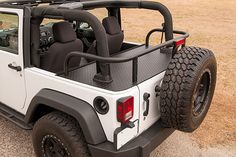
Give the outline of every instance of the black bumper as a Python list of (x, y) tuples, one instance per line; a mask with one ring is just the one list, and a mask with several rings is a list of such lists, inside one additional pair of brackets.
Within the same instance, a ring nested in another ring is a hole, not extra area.
[(112, 143), (108, 142), (103, 143), (95, 146), (93, 145), (89, 145), (89, 148), (93, 157), (149, 157), (150, 153), (159, 145), (169, 136), (174, 132), (174, 129), (165, 128), (161, 127), (161, 125), (159, 121), (158, 121), (151, 127), (146, 131), (136, 138), (117, 151)]

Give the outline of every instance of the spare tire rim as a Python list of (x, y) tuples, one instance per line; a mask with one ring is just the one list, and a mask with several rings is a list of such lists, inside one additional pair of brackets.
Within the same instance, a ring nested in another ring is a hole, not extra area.
[(193, 111), (193, 115), (196, 116), (200, 116), (203, 111), (207, 103), (207, 101), (209, 93), (209, 89), (211, 81), (210, 79), (211, 79), (210, 71), (208, 70), (207, 70), (203, 72), (199, 80), (201, 80), (198, 83), (196, 88), (195, 89), (194, 98)]
[(44, 154), (44, 157), (71, 157), (70, 152), (69, 154), (68, 150), (61, 141), (61, 140), (56, 137), (57, 136), (52, 135), (48, 135), (44, 137), (42, 142), (42, 146)]

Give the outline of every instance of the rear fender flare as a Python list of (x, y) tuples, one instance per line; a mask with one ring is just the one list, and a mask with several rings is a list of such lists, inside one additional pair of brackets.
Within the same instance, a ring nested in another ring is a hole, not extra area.
[(87, 143), (92, 144), (98, 144), (106, 141), (107, 140), (102, 126), (97, 114), (92, 106), (88, 103), (84, 101), (68, 95), (53, 90), (47, 89), (42, 89), (32, 100), (27, 111), (25, 118), (25, 122), (27, 123), (31, 123), (35, 120), (34, 116), (38, 113), (45, 112), (43, 111), (39, 111), (40, 107), (41, 106), (45, 106), (65, 113), (75, 118), (78, 122), (80, 126), (81, 127)]

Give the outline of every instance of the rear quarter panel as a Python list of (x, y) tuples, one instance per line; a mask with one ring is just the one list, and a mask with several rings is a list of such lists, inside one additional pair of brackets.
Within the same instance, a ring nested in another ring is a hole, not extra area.
[(27, 97), (25, 105), (22, 109), (22, 114), (26, 114), (28, 108), (31, 101), (36, 94), (42, 89), (49, 89), (53, 90), (70, 95), (77, 98), (87, 102), (92, 106), (94, 99), (98, 96), (104, 97), (108, 101), (110, 109), (108, 113), (104, 115), (97, 113), (100, 120), (103, 128), (108, 140), (112, 142), (114, 141), (113, 135), (116, 128), (120, 127), (120, 123), (117, 120), (117, 116), (116, 103), (119, 98), (130, 96), (134, 96), (134, 116), (132, 119), (133, 121), (139, 118), (139, 91), (137, 86), (131, 88), (127, 90), (118, 92), (114, 92), (94, 87), (77, 82), (60, 77), (56, 76), (52, 73), (41, 70), (37, 68), (26, 68), (25, 71), (26, 86), (27, 92)]

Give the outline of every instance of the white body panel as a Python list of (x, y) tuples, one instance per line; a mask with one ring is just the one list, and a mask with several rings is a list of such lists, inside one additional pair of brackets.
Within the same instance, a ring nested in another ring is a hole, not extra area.
[[(26, 114), (29, 105), (34, 96), (42, 89), (49, 89), (61, 92), (75, 97), (85, 101), (93, 106), (93, 101), (97, 96), (101, 96), (105, 98), (108, 102), (110, 106), (109, 112), (105, 115), (97, 114), (100, 120), (107, 138), (110, 142), (114, 142), (114, 131), (122, 125), (117, 121), (117, 100), (123, 97), (132, 96), (134, 97), (134, 116), (130, 121), (140, 120), (137, 121), (134, 128), (124, 130), (122, 134), (119, 134), (118, 139), (117, 147), (118, 149), (132, 139), (140, 134), (147, 129), (153, 124), (160, 118), (159, 97), (156, 97), (155, 88), (156, 85), (160, 85), (162, 80), (164, 76), (164, 72), (138, 85), (126, 90), (117, 92), (110, 91), (99, 88), (94, 87), (60, 77), (56, 76), (52, 73), (36, 68), (26, 68), (25, 71), (27, 94), (26, 104), (23, 110), (21, 110), (21, 113)], [(145, 110), (143, 100), (143, 95), (146, 91), (151, 94), (150, 101), (150, 108), (148, 116), (144, 119), (143, 114)]]
[[(161, 86), (161, 83), (164, 76), (165, 72), (162, 72), (162, 73), (150, 79), (145, 81), (142, 83), (138, 85), (138, 87), (140, 91), (140, 115), (139, 132), (142, 132), (149, 128), (152, 125), (160, 118), (160, 97), (156, 97), (155, 87), (158, 85)], [(143, 99), (143, 96), (146, 92), (150, 94), (149, 103), (149, 113), (146, 118), (145, 116), (144, 118), (143, 114), (146, 109), (146, 103)]]
[(102, 124), (103, 128), (108, 140), (112, 142), (114, 141), (114, 137), (113, 137), (115, 129), (120, 128), (120, 124), (117, 120), (117, 111), (116, 106), (117, 100), (123, 97), (132, 96), (134, 97), (134, 116), (131, 121), (139, 118), (139, 92), (136, 86), (127, 90), (119, 92), (114, 92), (94, 87), (77, 82), (62, 78), (62, 77), (55, 76), (55, 74), (41, 70), (37, 68), (29, 68), (25, 70), (26, 83), (27, 91), (27, 95), (26, 104), (23, 110), (21, 110), (21, 113), (26, 114), (29, 105), (34, 96), (42, 89), (50, 89), (64, 93), (75, 97), (85, 101), (92, 105), (94, 100), (97, 96), (101, 96), (105, 98), (108, 102), (110, 106), (109, 112), (105, 115), (101, 115), (98, 113), (99, 118)]
[(16, 110), (20, 110), (23, 108), (25, 101), (26, 96), (25, 81), (25, 76), (23, 72), (18, 72), (15, 70), (9, 68), (7, 64), (12, 64), (15, 66), (21, 66), (23, 69), (23, 46), (22, 48), (23, 42), (22, 43), (23, 35), (23, 10), (20, 9), (0, 8), (0, 12), (7, 13), (13, 13), (18, 15), (19, 16), (19, 20), (18, 41), (18, 54), (14, 54), (6, 51), (0, 50), (0, 60), (1, 58), (0, 65), (0, 75), (1, 73), (0, 80), (0, 102), (1, 102), (7, 105), (10, 105), (10, 107)]

